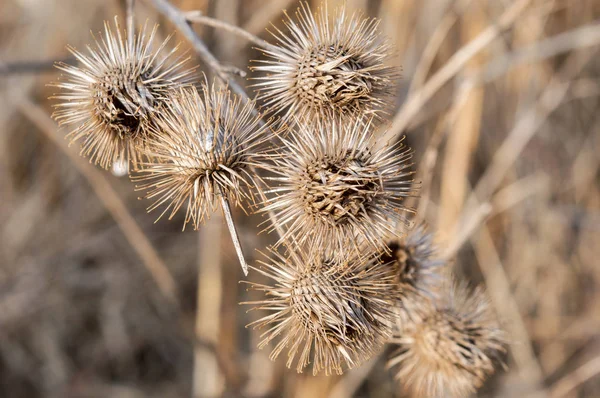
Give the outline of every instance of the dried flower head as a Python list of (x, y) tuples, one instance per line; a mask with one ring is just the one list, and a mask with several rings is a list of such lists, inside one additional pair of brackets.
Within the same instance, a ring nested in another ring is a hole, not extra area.
[(258, 187), (257, 175), (251, 170), (270, 125), (261, 123), (260, 115), (253, 113), (255, 102), (243, 100), (226, 89), (219, 89), (205, 84), (199, 91), (192, 87), (182, 88), (167, 101), (164, 110), (156, 117), (155, 126), (151, 127), (146, 150), (152, 160), (144, 163), (138, 173), (132, 177), (132, 181), (140, 183), (135, 189), (147, 191), (146, 198), (155, 200), (148, 211), (164, 207), (159, 219), (168, 212), (171, 220), (182, 206), (186, 206), (184, 226), (190, 222), (196, 230), (217, 207), (218, 197), (226, 197), (237, 205), (253, 201), (253, 197), (247, 190)]
[(386, 248), (383, 236), (397, 235), (400, 231), (393, 225), (410, 223), (405, 216), (413, 211), (403, 205), (405, 198), (414, 194), (410, 159), (413, 153), (401, 143), (377, 149), (370, 127), (371, 122), (356, 120), (349, 122), (337, 118), (330, 120), (318, 120), (313, 123), (298, 122), (298, 133), (281, 138), (282, 148), (273, 158), (272, 166), (264, 166), (276, 175), (270, 179), (278, 184), (269, 191), (276, 195), (268, 200), (262, 211), (273, 211), (279, 223), (287, 228), (280, 241), (292, 239), (301, 244), (307, 243), (312, 247), (328, 248), (332, 252), (344, 256), (350, 250), (362, 251), (361, 244), (365, 242), (373, 249), (381, 250)]
[(397, 307), (402, 322), (408, 322), (416, 318), (431, 305), (430, 300), (434, 298), (441, 286), (442, 278), (440, 274), (444, 261), (435, 258), (436, 248), (434, 244), (432, 235), (428, 233), (424, 225), (420, 224), (412, 229), (405, 237), (395, 239), (388, 243), (389, 252), (381, 255), (381, 262), (391, 267), (395, 278), (395, 285), (398, 292), (399, 299)]
[(258, 328), (266, 328), (258, 348), (263, 348), (279, 335), (280, 339), (269, 357), (273, 360), (286, 348), (288, 357), (287, 366), (291, 367), (297, 357), (297, 371), (301, 372), (313, 360), (313, 375), (323, 371), (328, 375), (332, 373), (342, 374), (344, 366), (352, 368), (376, 353), (390, 336), (393, 319), (391, 308), (393, 304), (389, 296), (391, 292), (391, 275), (385, 267), (373, 266), (373, 259), (353, 257), (336, 266), (327, 258), (297, 250), (287, 258), (274, 251), (273, 256), (268, 262), (260, 262), (264, 267), (256, 270), (276, 282), (273, 286), (253, 284), (253, 289), (265, 292), (266, 298), (261, 301), (246, 303), (256, 305), (255, 309), (269, 310), (273, 312), (251, 324)]
[(89, 157), (91, 161), (108, 169), (117, 161), (133, 162), (134, 167), (142, 158), (141, 147), (154, 115), (170, 90), (192, 82), (194, 69), (183, 69), (183, 65), (187, 60), (181, 55), (176, 57), (177, 46), (163, 58), (159, 58), (159, 54), (167, 44), (169, 37), (155, 50), (151, 49), (158, 25), (153, 28), (148, 37), (146, 24), (138, 35), (130, 43), (115, 17), (116, 35), (106, 21), (104, 37), (99, 40), (95, 38), (96, 44), (95, 48), (88, 47), (88, 54), (82, 53), (69, 46), (68, 50), (79, 60), (80, 66), (75, 66), (59, 63), (56, 66), (67, 74), (67, 79), (52, 84), (65, 92), (52, 97), (60, 101), (53, 116), (61, 125), (71, 125), (75, 127), (68, 135), (72, 142), (83, 139), (81, 154)]
[(403, 325), (400, 335), (395, 341), (399, 348), (389, 363), (390, 366), (399, 365), (397, 376), (404, 388), (410, 391), (416, 396), (439, 397), (443, 396), (462, 397), (471, 393), (481, 386), (487, 377), (494, 373), (494, 363), (498, 362), (504, 350), (504, 338), (482, 289), (471, 291), (461, 284), (452, 287), (442, 299), (420, 321)]
[(384, 65), (390, 53), (390, 46), (382, 38), (378, 29), (379, 21), (355, 13), (349, 16), (344, 6), (339, 8), (330, 22), (327, 7), (321, 8), (314, 16), (307, 3), (302, 2), (296, 13), (297, 23), (286, 14), (287, 35), (276, 28), (277, 32), (272, 34), (279, 44), (262, 49), (267, 59), (250, 69), (267, 74), (256, 79), (262, 81), (254, 86), (259, 89), (259, 98), (265, 100), (265, 104), (277, 113), (287, 110), (286, 116), (305, 114), (312, 118), (326, 113), (335, 115), (354, 113), (376, 114), (385, 107), (387, 99), (393, 94), (395, 81), (399, 75), (397, 69)]

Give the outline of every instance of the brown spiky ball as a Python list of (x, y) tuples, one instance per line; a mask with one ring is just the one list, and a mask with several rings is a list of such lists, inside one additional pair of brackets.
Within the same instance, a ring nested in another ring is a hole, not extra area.
[(288, 239), (341, 256), (353, 251), (363, 252), (365, 243), (371, 251), (385, 251), (385, 236), (397, 236), (403, 230), (394, 226), (409, 224), (408, 216), (414, 211), (404, 205), (406, 198), (415, 194), (410, 161), (413, 153), (402, 142), (377, 149), (369, 123), (360, 120), (348, 121), (336, 118), (328, 120), (317, 120), (313, 123), (298, 122), (298, 132), (281, 138), (282, 143), (273, 157), (273, 164), (263, 166), (276, 175), (270, 179), (273, 183), (270, 191), (273, 195), (261, 211), (273, 211), (278, 222), (287, 229), (279, 242)]
[(146, 197), (155, 201), (147, 210), (151, 211), (163, 206), (162, 212), (159, 218), (168, 213), (170, 220), (181, 207), (186, 207), (184, 226), (190, 221), (196, 230), (207, 219), (217, 206), (219, 195), (223, 195), (237, 204), (254, 200), (248, 189), (258, 189), (258, 177), (252, 170), (262, 143), (268, 138), (266, 134), (270, 129), (270, 124), (261, 124), (261, 115), (254, 113), (254, 102), (243, 100), (226, 89), (220, 89), (204, 84), (199, 91), (192, 87), (182, 88), (166, 102), (164, 110), (157, 116), (146, 143), (146, 152), (151, 160), (141, 164), (141, 168), (131, 179), (137, 183), (136, 189), (146, 191)]
[(282, 351), (287, 351), (287, 366), (291, 367), (295, 361), (299, 373), (312, 362), (314, 375), (322, 371), (327, 375), (333, 373), (341, 374), (345, 367), (351, 368), (357, 366), (378, 351), (390, 336), (393, 321), (391, 275), (386, 268), (373, 266), (373, 259), (354, 257), (340, 264), (335, 264), (329, 259), (298, 250), (286, 257), (275, 251), (268, 261), (261, 262), (262, 267), (256, 270), (274, 281), (273, 285), (252, 284), (252, 289), (265, 292), (265, 299), (245, 304), (254, 304), (256, 308), (271, 312), (251, 325), (264, 331), (258, 348), (263, 348), (277, 338), (279, 339), (270, 356), (274, 360)]
[(53, 116), (61, 125), (71, 125), (74, 129), (67, 135), (72, 142), (82, 140), (82, 155), (90, 157), (90, 161), (108, 169), (117, 161), (136, 166), (142, 159), (142, 146), (154, 116), (170, 91), (193, 81), (194, 69), (184, 69), (183, 64), (188, 60), (176, 55), (176, 47), (163, 58), (158, 55), (169, 41), (168, 37), (155, 51), (152, 46), (157, 29), (157, 24), (149, 34), (146, 25), (130, 42), (115, 18), (115, 32), (107, 21), (103, 38), (95, 40), (95, 48), (87, 46), (87, 55), (71, 47), (67, 48), (79, 62), (79, 66), (57, 63), (56, 67), (66, 73), (66, 79), (51, 84), (63, 91), (51, 97), (60, 101)]
[(267, 59), (256, 63), (251, 69), (264, 74), (256, 85), (260, 99), (265, 101), (266, 106), (285, 117), (292, 115), (313, 117), (346, 115), (354, 113), (377, 114), (387, 106), (386, 102), (394, 92), (395, 83), (399, 75), (397, 68), (386, 66), (386, 61), (390, 54), (390, 47), (382, 37), (378, 29), (379, 20), (366, 18), (356, 13), (348, 15), (344, 6), (336, 10), (331, 21), (326, 5), (314, 15), (307, 3), (302, 2), (296, 13), (296, 21), (286, 14), (286, 25), (288, 32), (284, 33), (277, 29), (272, 34), (277, 41), (276, 45), (262, 49)]
[(402, 387), (416, 397), (464, 397), (478, 389), (493, 372), (504, 351), (505, 340), (486, 297), (481, 289), (469, 290), (465, 285), (457, 284), (447, 290), (434, 307), (419, 320), (405, 323), (394, 341), (398, 348), (388, 365), (398, 367), (397, 376)]

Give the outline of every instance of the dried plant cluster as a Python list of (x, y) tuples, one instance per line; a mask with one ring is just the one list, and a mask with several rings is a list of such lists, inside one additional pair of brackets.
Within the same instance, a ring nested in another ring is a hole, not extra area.
[[(266, 74), (256, 77), (259, 100), (264, 102), (265, 114), (259, 113), (255, 102), (196, 78), (193, 69), (183, 69), (184, 60), (174, 49), (162, 57), (167, 41), (152, 51), (156, 26), (148, 36), (146, 27), (130, 42), (117, 23), (115, 31), (106, 23), (104, 36), (86, 55), (71, 48), (81, 66), (58, 65), (68, 79), (54, 84), (64, 91), (57, 96), (55, 119), (74, 128), (68, 135), (74, 141), (82, 140), (82, 154), (106, 168), (121, 160), (132, 166), (131, 178), (153, 203), (148, 207), (171, 219), (184, 211), (184, 226), (190, 222), (196, 230), (221, 206), (243, 269), (247, 269), (229, 203), (269, 215), (269, 230), (277, 230), (281, 235), (255, 273), (271, 280), (270, 284), (250, 283), (251, 288), (266, 295), (263, 299), (247, 303), (269, 313), (251, 324), (262, 331), (260, 348), (273, 343), (272, 360), (286, 351), (288, 368), (294, 364), (299, 373), (311, 364), (313, 373), (340, 374), (377, 354), (385, 343), (398, 345), (398, 353), (390, 360), (403, 388), (419, 396), (464, 395), (479, 387), (491, 372), (503, 349), (503, 339), (481, 290), (469, 292), (461, 285), (447, 290), (444, 262), (438, 259), (431, 234), (422, 226), (410, 229), (413, 210), (405, 201), (417, 195), (418, 184), (413, 181), (412, 152), (402, 142), (381, 146), (372, 121), (379, 119), (398, 75), (397, 68), (385, 65), (391, 49), (377, 29), (378, 22), (355, 14), (349, 17), (344, 6), (330, 16), (326, 7), (314, 14), (303, 2), (295, 16), (284, 22), (289, 32), (276, 31), (277, 44), (264, 49), (265, 59), (252, 69)], [(265, 119), (264, 114), (279, 115), (280, 119)]]

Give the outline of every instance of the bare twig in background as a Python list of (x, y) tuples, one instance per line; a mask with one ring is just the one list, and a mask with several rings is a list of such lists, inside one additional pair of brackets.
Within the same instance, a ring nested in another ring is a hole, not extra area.
[(425, 81), (437, 54), (443, 42), (453, 26), (459, 18), (458, 14), (462, 13), (467, 6), (473, 0), (459, 0), (453, 3), (450, 10), (444, 14), (444, 16), (429, 39), (418, 63), (415, 68), (415, 72), (412, 77), (409, 89), (409, 96), (422, 86)]
[[(223, 221), (221, 215), (215, 214), (207, 222), (203, 229), (198, 232), (199, 239), (198, 244), (198, 257), (197, 292), (195, 328), (196, 338), (201, 341), (208, 341), (218, 350), (220, 324), (222, 275), (222, 262), (221, 249), (222, 225)], [(216, 353), (210, 351), (201, 345), (195, 344), (194, 353), (193, 398), (218, 396), (222, 393), (224, 386), (224, 381), (217, 363)]]
[(454, 230), (459, 231), (452, 238), (447, 245), (443, 254), (444, 258), (449, 260), (456, 256), (458, 251), (471, 237), (488, 218), (506, 211), (520, 202), (546, 189), (548, 184), (548, 177), (542, 173), (525, 177), (515, 182), (496, 193), (492, 199), (488, 202), (483, 203), (474, 209), (469, 211), (464, 211)]
[(580, 385), (592, 378), (600, 374), (600, 356), (596, 356), (558, 381), (552, 386), (551, 395), (554, 398), (558, 398), (565, 397)]
[(145, 0), (152, 3), (157, 10), (171, 21), (186, 38), (205, 64), (216, 74), (219, 79), (230, 87), (232, 91), (246, 99), (249, 98), (242, 87), (228, 75), (226, 71), (219, 62), (209, 50), (205, 44), (198, 36), (188, 22), (184, 13), (166, 0)]
[(178, 306), (177, 289), (173, 278), (151, 243), (137, 224), (124, 204), (101, 171), (97, 169), (76, 153), (68, 149), (67, 142), (59, 134), (57, 126), (41, 108), (26, 98), (22, 98), (20, 104), (20, 110), (33, 123), (55, 144), (67, 155), (81, 174), (87, 179), (95, 193), (120, 227), (125, 237), (139, 256), (161, 292), (170, 303)]
[(484, 226), (478, 235), (473, 240), (477, 260), (483, 274), (488, 293), (497, 313), (510, 336), (509, 345), (511, 353), (519, 369), (522, 380), (529, 385), (529, 392), (537, 392), (543, 388), (543, 371), (536, 357), (530, 337), (519, 310), (519, 306), (511, 292), (510, 283), (504, 270), (500, 256), (495, 247), (488, 228)]
[(532, 62), (548, 58), (577, 49), (596, 46), (600, 44), (600, 20), (595, 23), (570, 30), (542, 40), (524, 48), (515, 51), (496, 58), (485, 68), (470, 78), (478, 82), (488, 82), (493, 80), (505, 73), (508, 69), (513, 68), (523, 63)]
[(217, 28), (230, 32), (243, 38), (248, 41), (257, 45), (265, 49), (276, 49), (276, 47), (245, 30), (237, 26), (229, 24), (220, 20), (203, 15), (200, 11), (192, 11), (184, 14), (188, 22), (197, 23)]
[(53, 60), (31, 61), (20, 61), (4, 62), (0, 61), (0, 78), (2, 75), (21, 74), (27, 74), (29, 73), (34, 74), (49, 71), (55, 71), (54, 67), (56, 63), (64, 63), (69, 65), (73, 65), (77, 62), (73, 56), (61, 59)]
[(498, 19), (497, 23), (487, 28), (474, 39), (454, 54), (450, 60), (424, 84), (422, 88), (417, 91), (408, 98), (394, 118), (391, 127), (383, 138), (382, 142), (387, 142), (406, 130), (413, 118), (441, 87), (445, 84), (461, 70), (463, 66), (491, 42), (498, 37), (503, 30), (507, 28), (516, 21), (523, 11), (529, 4), (532, 0), (518, 0), (511, 4)]

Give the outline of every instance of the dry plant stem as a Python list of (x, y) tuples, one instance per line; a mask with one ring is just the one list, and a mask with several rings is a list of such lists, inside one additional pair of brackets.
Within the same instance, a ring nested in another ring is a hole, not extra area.
[(555, 383), (551, 391), (551, 396), (554, 398), (560, 398), (565, 397), (580, 385), (600, 374), (600, 356), (596, 356)]
[[(261, 2), (260, 5), (256, 4), (257, 9), (252, 14), (250, 18), (243, 24), (242, 29), (253, 35), (257, 35), (264, 31), (266, 27), (270, 25), (271, 21), (277, 17), (286, 9), (292, 4), (293, 0), (272, 0), (268, 2)], [(242, 49), (245, 43), (235, 42), (233, 45), (234, 53)]]
[(273, 51), (277, 51), (277, 48), (266, 41), (237, 26), (225, 22), (220, 20), (203, 15), (200, 11), (192, 11), (184, 14), (188, 22), (197, 23), (225, 30), (241, 37), (250, 42), (262, 47)]
[(536, 358), (531, 339), (519, 310), (518, 305), (511, 291), (510, 282), (505, 272), (498, 252), (495, 247), (489, 229), (485, 225), (473, 242), (476, 257), (484, 278), (488, 293), (496, 311), (503, 323), (510, 336), (509, 345), (511, 353), (525, 381), (529, 382), (536, 390), (543, 388), (543, 380), (544, 376), (542, 368)]
[[(222, 374), (219, 369), (219, 349), (218, 345), (220, 328), (222, 293), (222, 257), (220, 248), (222, 235), (222, 220), (219, 214), (215, 214), (207, 222), (203, 229), (197, 232), (198, 236), (197, 299), (195, 326), (195, 334), (197, 342), (205, 341), (214, 347), (214, 351), (198, 343), (194, 344), (193, 391), (193, 397), (219, 396), (222, 392)], [(205, 321), (210, 318), (210, 322)]]
[[(549, 116), (563, 101), (571, 84), (555, 77), (547, 86), (537, 103), (519, 119), (500, 147), (496, 152), (491, 162), (478, 182), (473, 193), (467, 202), (466, 208), (473, 207), (470, 205), (480, 201), (476, 198), (488, 198), (500, 184), (507, 172), (517, 159), (530, 141)], [(567, 78), (576, 75), (594, 54), (594, 52), (583, 54), (574, 54), (567, 61), (562, 70), (563, 74), (568, 74)]]
[(471, 78), (477, 82), (488, 82), (493, 80), (504, 74), (509, 69), (522, 64), (548, 58), (577, 49), (596, 46), (600, 43), (600, 20), (594, 23), (553, 36), (537, 42), (531, 45), (495, 59), (491, 62), (489, 67), (485, 68), (479, 73)]
[(115, 220), (130, 244), (139, 256), (160, 290), (167, 300), (178, 308), (179, 304), (176, 293), (176, 286), (173, 278), (168, 269), (148, 239), (132, 217), (127, 208), (101, 171), (97, 169), (74, 151), (69, 150), (67, 143), (58, 133), (58, 129), (56, 125), (45, 112), (45, 111), (28, 99), (22, 98), (19, 106), (22, 113), (32, 122), (55, 144), (66, 154), (80, 173), (87, 179), (98, 198)]
[(453, 230), (458, 232), (448, 244), (443, 254), (444, 259), (449, 260), (453, 258), (466, 241), (468, 241), (483, 223), (492, 216), (496, 215), (508, 210), (529, 197), (539, 193), (548, 187), (548, 177), (542, 173), (537, 173), (533, 175), (525, 177), (517, 181), (497, 192), (489, 202), (482, 203), (475, 209), (461, 216)]
[(531, 0), (516, 0), (499, 18), (497, 24), (491, 26), (486, 29), (470, 42), (457, 51), (447, 63), (427, 81), (423, 87), (409, 97), (395, 117), (390, 128), (381, 141), (386, 142), (401, 134), (409, 125), (413, 118), (441, 87), (459, 72), (461, 71), (465, 64), (500, 35), (502, 31), (510, 26), (521, 14), (526, 7), (530, 4)]
[(221, 81), (229, 85), (232, 91), (247, 100), (249, 98), (242, 87), (228, 75), (226, 71), (219, 62), (209, 50), (205, 44), (198, 36), (188, 22), (184, 13), (166, 0), (145, 0), (152, 3), (156, 9), (174, 24), (190, 43), (202, 60), (217, 76)]
[(460, 0), (451, 6), (437, 26), (427, 43), (417, 65), (414, 70), (409, 90), (409, 95), (413, 93), (422, 86), (430, 70), (438, 51), (448, 34), (450, 30), (454, 25), (458, 19), (460, 13), (470, 4), (472, 0)]
[(436, 128), (430, 140), (424, 153), (422, 163), (418, 169), (419, 177), (417, 180), (422, 181), (421, 190), (421, 198), (418, 205), (417, 214), (415, 222), (418, 224), (426, 219), (427, 207), (430, 201), (429, 199), (432, 181), (434, 174), (433, 172), (437, 162), (439, 153), (439, 149), (443, 139), (454, 124), (470, 92), (472, 85), (465, 82), (459, 87), (457, 95), (454, 98), (454, 103), (451, 109), (440, 124)]
[(239, 261), (245, 276), (249, 275), (248, 274), (248, 266), (245, 260), (238, 234), (235, 225), (232, 215), (231, 210), (229, 203), (227, 199), (219, 188), (218, 194), (225, 219), (225, 220), (231, 236)]

